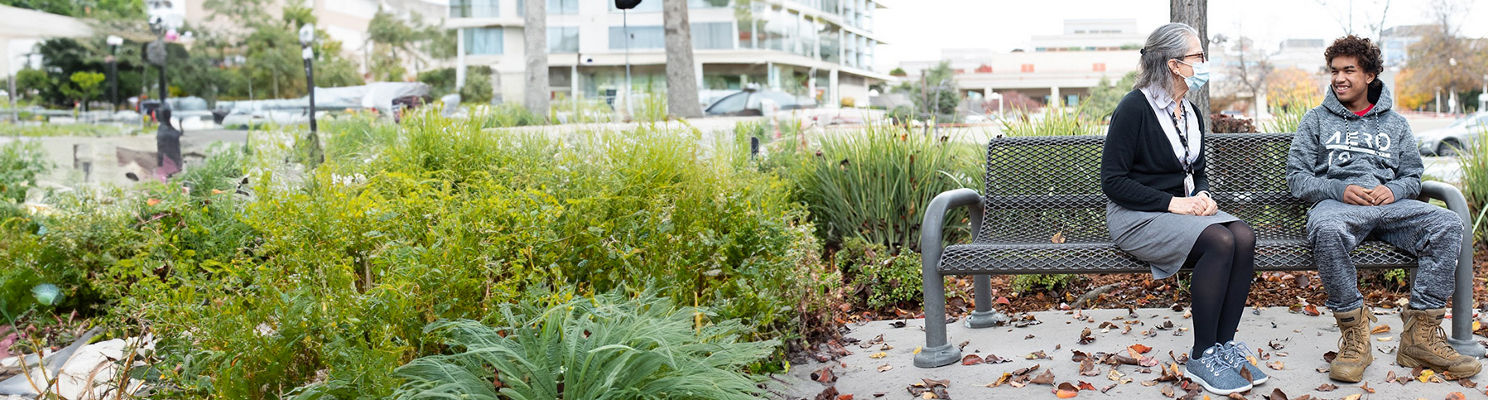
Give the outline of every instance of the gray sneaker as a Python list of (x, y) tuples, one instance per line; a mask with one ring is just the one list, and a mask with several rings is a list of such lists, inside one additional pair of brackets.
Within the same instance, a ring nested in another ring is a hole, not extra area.
[(1203, 386), (1209, 392), (1222, 396), (1226, 396), (1232, 393), (1243, 392), (1252, 389), (1253, 385), (1237, 372), (1241, 367), (1233, 363), (1228, 354), (1228, 347), (1222, 344), (1216, 344), (1203, 352), (1201, 358), (1192, 358), (1186, 363), (1184, 376)]
[(1223, 344), (1228, 354), (1231, 358), (1231, 362), (1244, 368), (1250, 372), (1251, 380), (1252, 385), (1260, 385), (1268, 381), (1269, 377), (1259, 366), (1251, 362), (1254, 353), (1242, 342), (1233, 340)]

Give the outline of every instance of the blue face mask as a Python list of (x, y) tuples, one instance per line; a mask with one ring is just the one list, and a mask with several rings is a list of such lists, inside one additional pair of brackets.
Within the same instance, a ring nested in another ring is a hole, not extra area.
[(1210, 72), (1208, 62), (1202, 62), (1190, 64), (1180, 60), (1176, 60), (1180, 63), (1191, 66), (1194, 72), (1193, 76), (1184, 77), (1185, 82), (1188, 86), (1189, 92), (1194, 92), (1198, 90), (1206, 84), (1210, 77)]

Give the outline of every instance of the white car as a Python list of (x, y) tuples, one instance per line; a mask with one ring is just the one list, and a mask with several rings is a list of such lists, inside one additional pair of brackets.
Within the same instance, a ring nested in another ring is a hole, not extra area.
[(1447, 127), (1421, 132), (1416, 135), (1419, 147), (1419, 152), (1424, 155), (1451, 156), (1456, 156), (1460, 150), (1482, 139), (1484, 135), (1488, 133), (1488, 112), (1479, 112), (1457, 120)]

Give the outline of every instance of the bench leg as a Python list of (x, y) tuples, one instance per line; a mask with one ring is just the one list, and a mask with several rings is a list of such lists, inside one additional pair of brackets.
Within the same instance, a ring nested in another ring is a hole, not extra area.
[(1472, 333), (1473, 311), (1473, 282), (1472, 231), (1466, 231), (1464, 235), (1463, 246), (1455, 272), (1456, 286), (1453, 296), (1452, 319), (1452, 333), (1446, 341), (1460, 354), (1480, 358), (1485, 355), (1485, 349), (1483, 345), (1477, 342)]
[(975, 275), (974, 281), (975, 311), (967, 318), (966, 323), (969, 328), (985, 328), (1004, 324), (1010, 320), (1005, 314), (993, 310), (991, 306), (992, 302), (991, 295), (990, 277), (986, 275)]
[[(1455, 271), (1456, 285), (1453, 297), (1453, 316), (1451, 336), (1446, 341), (1460, 354), (1476, 357), (1484, 357), (1485, 348), (1475, 340), (1472, 333), (1473, 311), (1473, 261), (1474, 237), (1472, 229), (1463, 229), (1463, 237), (1457, 267)], [(1439, 199), (1445, 202), (1448, 208), (1458, 215), (1464, 227), (1473, 227), (1473, 220), (1464, 196), (1459, 189), (1448, 184), (1432, 181), (1423, 181), (1421, 185), (1421, 197), (1423, 201), (1430, 199)]]
[(960, 349), (948, 343), (946, 329), (946, 304), (944, 280), (938, 269), (939, 254), (922, 254), (923, 266), (924, 316), (926, 344), (914, 358), (914, 366), (921, 368), (933, 368), (951, 364), (961, 359)]

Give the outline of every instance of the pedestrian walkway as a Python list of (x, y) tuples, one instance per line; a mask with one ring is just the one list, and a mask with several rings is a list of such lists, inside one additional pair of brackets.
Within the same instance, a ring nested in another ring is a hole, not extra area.
[[(962, 345), (963, 355), (994, 361), (971, 365), (955, 364), (929, 370), (913, 367), (914, 352), (924, 344), (923, 319), (879, 321), (853, 326), (843, 347), (852, 353), (835, 361), (795, 365), (781, 378), (789, 386), (782, 391), (792, 398), (813, 399), (829, 386), (856, 399), (898, 399), (921, 398), (909, 389), (916, 383), (931, 389), (943, 383), (945, 392), (955, 399), (1055, 399), (1055, 388), (1067, 382), (1070, 388), (1087, 387), (1073, 398), (1183, 398), (1185, 391), (1178, 380), (1163, 380), (1162, 367), (1170, 368), (1190, 350), (1192, 333), (1186, 310), (1161, 309), (1029, 312), (1024, 327), (1007, 326), (972, 330), (959, 321), (948, 327), (950, 343)], [(1427, 377), (1427, 383), (1415, 378), (1412, 370), (1393, 364), (1403, 324), (1395, 310), (1381, 309), (1372, 342), (1376, 356), (1362, 383), (1350, 384), (1328, 380), (1325, 353), (1337, 350), (1338, 330), (1326, 309), (1316, 316), (1281, 308), (1248, 309), (1236, 338), (1262, 353), (1259, 358), (1271, 380), (1245, 394), (1248, 399), (1264, 399), (1280, 388), (1290, 400), (1307, 394), (1315, 399), (1344, 399), (1359, 393), (1363, 399), (1445, 399), (1456, 391), (1471, 399), (1488, 397), (1488, 375), (1473, 376), (1471, 385)], [(1104, 352), (1128, 357), (1143, 346), (1152, 348), (1135, 360), (1154, 366), (1101, 364), (1098, 359), (1082, 374), (1082, 364), (1071, 360), (1079, 353), (1104, 360)], [(836, 381), (828, 385), (813, 381), (813, 374), (829, 366)], [(1034, 383), (1045, 371), (1053, 374), (1051, 384)], [(1012, 375), (998, 385), (1003, 376), (1038, 366), (1022, 376)], [(1220, 398), (1200, 390), (1198, 397)]]

